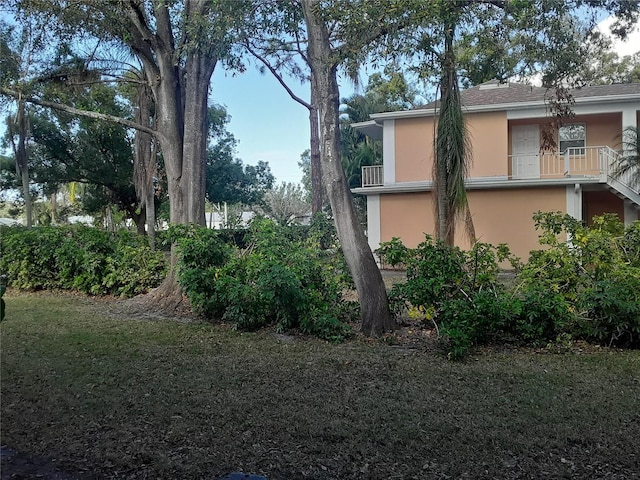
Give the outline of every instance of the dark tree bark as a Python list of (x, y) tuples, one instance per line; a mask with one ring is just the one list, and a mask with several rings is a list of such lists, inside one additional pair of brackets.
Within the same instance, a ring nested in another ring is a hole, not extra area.
[(393, 330), (396, 326), (389, 309), (387, 293), (382, 277), (357, 218), (353, 205), (351, 193), (344, 172), (340, 156), (339, 103), (339, 90), (337, 82), (337, 63), (330, 44), (328, 29), (324, 23), (316, 14), (318, 0), (301, 0), (308, 34), (308, 48), (312, 87), (319, 112), (322, 174), (333, 213), (338, 234), (347, 263), (355, 283), (361, 305), (362, 331), (366, 336), (378, 336), (387, 331)]

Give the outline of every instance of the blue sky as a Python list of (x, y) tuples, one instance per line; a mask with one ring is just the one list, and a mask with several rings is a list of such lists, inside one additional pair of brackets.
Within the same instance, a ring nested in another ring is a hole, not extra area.
[[(300, 156), (309, 146), (309, 114), (307, 109), (292, 99), (271, 73), (260, 74), (255, 67), (249, 66), (245, 73), (234, 76), (218, 67), (214, 73), (210, 97), (211, 102), (225, 106), (232, 119), (227, 128), (239, 142), (237, 156), (246, 164), (256, 165), (260, 160), (268, 162), (277, 182), (299, 182), (303, 176), (298, 164)], [(309, 84), (301, 84), (299, 80), (290, 80), (289, 85), (297, 96), (308, 102), (310, 89)], [(342, 98), (354, 94), (354, 87), (347, 81), (342, 83), (340, 93)]]

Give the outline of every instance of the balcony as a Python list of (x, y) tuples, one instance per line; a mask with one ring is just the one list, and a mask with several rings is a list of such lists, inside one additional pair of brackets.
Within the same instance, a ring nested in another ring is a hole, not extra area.
[(609, 172), (611, 165), (617, 161), (619, 154), (608, 146), (594, 146), (590, 147), (568, 147), (564, 153), (555, 152), (509, 155), (510, 179), (548, 179), (570, 177), (599, 177), (605, 175)]
[[(494, 181), (499, 178), (507, 180), (548, 179), (572, 177), (584, 178), (589, 177), (606, 179), (612, 165), (617, 161), (619, 154), (608, 146), (592, 146), (590, 147), (576, 147), (568, 148), (564, 153), (552, 152), (512, 155), (508, 156), (509, 172), (507, 176), (486, 178), (480, 177), (472, 177), (468, 179), (475, 184), (485, 181)], [(362, 187), (379, 187), (384, 185), (383, 165), (362, 166)]]
[(372, 166), (362, 166), (362, 187), (382, 186), (384, 184), (383, 165), (376, 165)]

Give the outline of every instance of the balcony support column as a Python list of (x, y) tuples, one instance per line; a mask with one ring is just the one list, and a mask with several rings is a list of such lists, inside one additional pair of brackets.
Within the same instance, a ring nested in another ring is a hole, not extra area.
[(624, 211), (623, 209), (624, 217), (624, 222), (625, 226), (630, 226), (633, 222), (638, 220), (638, 211), (637, 207), (634, 203), (629, 200), (624, 200)]
[(385, 185), (394, 184), (395, 182), (395, 120), (385, 120), (383, 126), (383, 177)]
[(579, 221), (583, 221), (582, 194), (581, 184), (577, 183), (573, 185), (567, 185), (566, 190), (566, 203), (567, 213)]
[[(372, 252), (379, 248), (381, 240), (381, 230), (380, 207), (380, 195), (378, 194), (366, 196), (367, 202), (367, 235), (369, 247), (370, 247)], [(380, 260), (374, 252), (374, 258), (380, 267)]]

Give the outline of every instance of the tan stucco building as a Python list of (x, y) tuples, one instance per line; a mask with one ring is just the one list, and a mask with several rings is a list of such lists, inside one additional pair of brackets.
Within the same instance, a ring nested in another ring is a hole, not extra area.
[[(461, 95), (473, 153), (473, 163), (467, 183), (469, 203), (477, 237), (481, 241), (494, 244), (507, 243), (515, 254), (526, 260), (530, 251), (540, 246), (532, 217), (536, 211), (562, 211), (588, 224), (594, 215), (608, 212), (615, 213), (627, 224), (639, 219), (640, 203), (639, 185), (633, 185), (629, 178), (615, 178), (610, 175), (612, 166), (621, 153), (623, 128), (640, 125), (640, 84), (623, 84), (587, 87), (572, 91), (574, 116), (560, 127), (551, 127), (547, 89), (514, 83), (501, 84), (493, 81), (463, 91)], [(434, 234), (434, 214), (431, 199), (432, 186), (433, 140), (437, 106), (433, 104), (421, 109), (370, 115), (372, 120), (353, 125), (370, 137), (383, 140), (383, 165), (363, 168), (363, 186), (353, 191), (367, 197), (368, 238), (371, 248), (376, 249), (380, 243), (398, 236), (407, 246), (414, 247), (428, 234)], [(555, 137), (556, 147), (551, 150), (542, 148), (543, 131)], [(470, 247), (458, 227), (457, 243), (464, 248)]]

